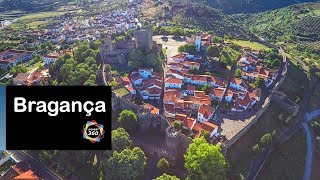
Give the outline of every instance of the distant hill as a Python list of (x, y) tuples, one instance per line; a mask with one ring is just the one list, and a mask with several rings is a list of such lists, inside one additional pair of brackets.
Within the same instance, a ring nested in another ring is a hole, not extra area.
[(251, 13), (262, 12), (270, 10), (272, 10), (284, 7), (295, 4), (303, 3), (308, 2), (317, 2), (320, 0), (191, 0), (199, 3), (203, 3), (222, 10), (227, 13)]
[(320, 3), (306, 3), (302, 4), (298, 4), (283, 8), (271, 11), (255, 14), (237, 15), (233, 16), (240, 21), (244, 22), (244, 26), (251, 30), (254, 33), (258, 35), (274, 41), (284, 39), (291, 39), (297, 41), (311, 41), (320, 40)]
[(207, 5), (202, 3), (198, 3), (191, 0), (167, 0), (162, 3), (153, 3), (153, 0), (146, 0), (141, 4), (149, 4), (149, 6), (144, 8), (141, 12), (141, 14), (144, 18), (149, 19), (170, 22), (187, 27), (194, 28), (207, 31), (211, 30), (215, 33), (221, 35), (227, 34), (231, 34), (236, 36), (247, 37), (247, 31), (244, 30), (239, 22), (233, 17), (224, 13), (220, 10)]
[(75, 1), (76, 0), (0, 0), (0, 10), (3, 11), (13, 11), (18, 10), (30, 12), (41, 11), (50, 11), (59, 6), (67, 4), (67, 3)]

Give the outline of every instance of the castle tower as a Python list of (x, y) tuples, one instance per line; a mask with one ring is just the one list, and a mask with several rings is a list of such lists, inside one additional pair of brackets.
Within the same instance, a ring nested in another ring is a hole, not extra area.
[(201, 48), (201, 36), (199, 35), (196, 36), (195, 44), (197, 52), (200, 52)]
[(151, 29), (136, 29), (134, 33), (135, 40), (135, 44), (136, 48), (142, 48), (146, 49), (151, 50), (153, 46), (153, 38), (152, 40), (153, 33)]

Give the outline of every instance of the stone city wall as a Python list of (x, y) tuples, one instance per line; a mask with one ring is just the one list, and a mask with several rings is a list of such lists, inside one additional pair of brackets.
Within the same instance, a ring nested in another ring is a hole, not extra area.
[[(251, 122), (238, 133), (234, 137), (227, 141), (226, 145), (223, 148), (224, 153), (226, 153), (229, 148), (240, 138), (245, 134), (246, 134), (249, 129), (258, 122), (258, 121), (261, 116), (268, 108), (271, 102), (271, 98), (270, 96), (266, 98), (265, 102), (262, 106), (262, 108), (260, 111), (259, 110), (255, 116), (251, 117)], [(286, 65), (284, 72), (283, 70), (282, 76), (283, 76), (280, 81), (276, 84), (274, 89), (273, 89), (271, 94), (279, 88), (282, 84), (286, 78), (287, 76), (287, 67)]]

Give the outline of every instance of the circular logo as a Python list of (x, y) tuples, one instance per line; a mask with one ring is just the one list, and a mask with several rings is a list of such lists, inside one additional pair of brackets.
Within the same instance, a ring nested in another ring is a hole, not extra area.
[(98, 124), (95, 120), (90, 120), (92, 121), (87, 121), (87, 122), (83, 127), (82, 134), (83, 132), (83, 138), (86, 139), (90, 140), (93, 143), (100, 142), (100, 140), (104, 137), (105, 129), (104, 131), (104, 126), (102, 124)]

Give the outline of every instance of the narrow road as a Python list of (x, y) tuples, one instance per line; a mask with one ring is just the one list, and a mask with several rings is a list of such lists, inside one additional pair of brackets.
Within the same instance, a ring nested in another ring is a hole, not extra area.
[(307, 76), (308, 75), (305, 75), (304, 88), (304, 92), (297, 119), (296, 123), (289, 129), (282, 134), (274, 140), (273, 144), (264, 151), (269, 151), (269, 153), (267, 153), (263, 151), (258, 154), (253, 161), (251, 167), (250, 171), (246, 178), (248, 180), (255, 180), (263, 166), (270, 153), (277, 148), (283, 143), (289, 139), (293, 135), (297, 132), (298, 132), (301, 127), (302, 123), (305, 121), (305, 117), (308, 103), (310, 99), (310, 95), (309, 80)]
[(39, 177), (39, 178), (47, 180), (63, 180), (63, 178), (59, 175), (39, 162), (28, 154), (22, 151), (18, 150), (7, 150), (7, 151), (11, 156), (13, 158), (19, 161), (23, 161), (30, 165), (32, 170), (34, 170)]
[(313, 153), (312, 135), (309, 125), (307, 123), (303, 123), (303, 126), (306, 133), (306, 142), (307, 146), (306, 155), (306, 162), (304, 175), (303, 180), (310, 180), (311, 178), (312, 163)]

